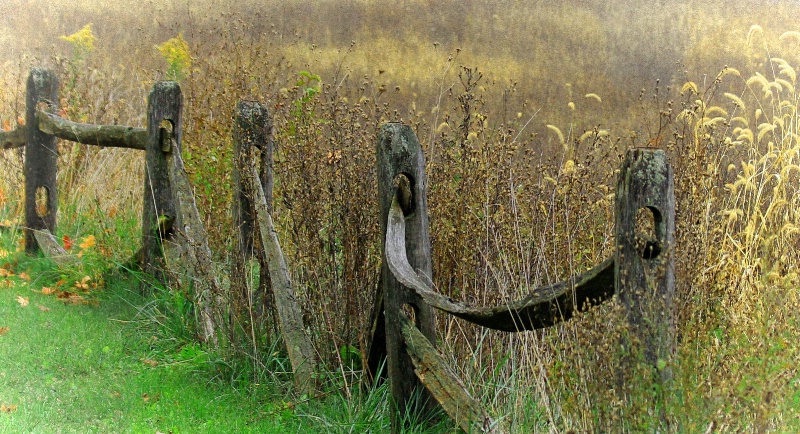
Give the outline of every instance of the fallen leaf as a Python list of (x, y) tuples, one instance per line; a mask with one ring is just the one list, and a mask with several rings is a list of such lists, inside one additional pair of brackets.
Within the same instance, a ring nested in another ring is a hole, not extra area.
[(150, 396), (149, 394), (145, 393), (141, 396), (144, 402), (149, 402), (151, 401), (155, 402), (159, 400), (160, 398), (160, 392), (154, 395)]
[(69, 250), (72, 248), (74, 241), (68, 235), (64, 235), (62, 239), (64, 248), (65, 250)]
[(50, 311), (50, 308), (47, 307), (40, 304), (37, 305), (37, 306), (41, 311), (46, 312)]
[(146, 358), (143, 358), (139, 360), (141, 360), (143, 364), (152, 367), (156, 367), (158, 364), (158, 362), (154, 360)]
[(89, 276), (84, 276), (81, 280), (80, 282), (75, 282), (75, 287), (81, 289), (85, 291), (89, 289), (89, 287), (88, 283), (91, 279), (91, 277)]
[(57, 298), (61, 300), (66, 304), (71, 304), (75, 305), (80, 304), (88, 304), (89, 302), (84, 299), (85, 298), (75, 293), (64, 291), (57, 295)]
[(5, 335), (9, 330), (9, 328), (7, 327), (0, 327), (0, 336)]
[(18, 277), (24, 280), (29, 281), (31, 279), (29, 275), (23, 272), (18, 275)]
[(96, 239), (94, 235), (89, 235), (82, 240), (84, 241), (80, 243), (79, 246), (81, 249), (86, 250), (96, 245)]
[(0, 404), (0, 412), (5, 413), (11, 413), (16, 411), (18, 407), (17, 405), (6, 405), (5, 403), (1, 403), (3, 404)]
[(0, 277), (9, 277), (14, 276), (14, 273), (11, 271), (5, 268), (0, 268)]
[(50, 295), (56, 293), (56, 290), (52, 288), (48, 287), (42, 287), (41, 289), (41, 293), (45, 295)]
[(29, 298), (27, 297), (17, 296), (16, 301), (23, 307), (28, 306), (29, 302)]

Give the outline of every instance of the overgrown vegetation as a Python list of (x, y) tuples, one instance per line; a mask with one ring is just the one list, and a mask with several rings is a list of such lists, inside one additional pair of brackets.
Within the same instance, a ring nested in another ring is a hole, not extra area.
[[(310, 416), (322, 431), (372, 424), (372, 410), (386, 408), (383, 390), (361, 395), (361, 357), (367, 346), (367, 322), (380, 266), (374, 159), (375, 135), (383, 121), (411, 123), (426, 150), (435, 288), (455, 298), (484, 305), (497, 304), (589, 268), (612, 253), (615, 173), (627, 148), (644, 145), (667, 150), (676, 175), (679, 352), (671, 363), (675, 373), (673, 390), (659, 391), (670, 420), (665, 428), (652, 405), (655, 392), (646, 384), (616, 387), (616, 371), (620, 365), (618, 305), (603, 306), (567, 323), (543, 331), (511, 335), (484, 331), (450, 318), (439, 317), (440, 346), (472, 391), (516, 432), (653, 432), (794, 432), (800, 429), (798, 358), (798, 306), (800, 135), (796, 76), (800, 63), (797, 5), (787, 2), (729, 0), (717, 9), (682, 0), (666, 0), (659, 9), (624, 2), (418, 2), (238, 2), (235, 6), (213, 2), (157, 2), (132, 14), (126, 6), (85, 1), (7, 1), (0, 8), (11, 24), (0, 32), (5, 49), (0, 66), (0, 122), (11, 129), (24, 109), (24, 80), (30, 65), (56, 66), (62, 79), (61, 107), (69, 118), (85, 122), (144, 126), (145, 98), (155, 79), (180, 79), (185, 96), (184, 154), (216, 258), (223, 270), (231, 247), (231, 118), (236, 101), (251, 98), (269, 103), (275, 122), (275, 220), (322, 366), (319, 386), (326, 399), (341, 399), (341, 409)], [(59, 236), (79, 241), (90, 234), (108, 251), (96, 256), (111, 268), (129, 259), (138, 244), (143, 160), (136, 151), (63, 146), (59, 183), (62, 205)], [(184, 348), (211, 376), (245, 390), (252, 384), (272, 384), (284, 394), (287, 374), (273, 319), (242, 323), (228, 347), (216, 354), (196, 344), (191, 301), (182, 287), (157, 290), (146, 332), (174, 346), (155, 355), (170, 364)], [(3, 218), (13, 220), (21, 216), (22, 153), (4, 151), (2, 186), (6, 199)], [(35, 26), (43, 15), (52, 19), (50, 27)], [(315, 411), (291, 404), (287, 412)]]

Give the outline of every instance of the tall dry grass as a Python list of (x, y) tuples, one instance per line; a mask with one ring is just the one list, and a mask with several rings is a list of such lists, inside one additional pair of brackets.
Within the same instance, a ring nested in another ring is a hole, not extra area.
[[(436, 289), (455, 298), (484, 305), (501, 303), (589, 268), (612, 253), (615, 172), (627, 147), (650, 144), (667, 150), (675, 170), (678, 196), (677, 264), (679, 341), (674, 390), (654, 392), (645, 384), (620, 389), (615, 382), (620, 359), (617, 336), (625, 331), (616, 305), (602, 306), (571, 322), (542, 331), (514, 335), (488, 332), (442, 316), (439, 320), (440, 343), (472, 391), (517, 431), (639, 432), (657, 430), (679, 432), (791, 431), (797, 424), (796, 319), (797, 295), (798, 107), (795, 89), (800, 52), (791, 3), (726, 1), (724, 9), (673, 0), (656, 9), (628, 3), (540, 2), (341, 2), (151, 2), (131, 13), (130, 4), (114, 3), (7, 0), (0, 8), (10, 25), (0, 30), (0, 41), (10, 49), (0, 54), (0, 121), (13, 123), (24, 107), (22, 85), (30, 65), (54, 66), (62, 80), (62, 106), (74, 120), (143, 126), (147, 92), (155, 80), (165, 77), (167, 65), (154, 47), (182, 32), (194, 62), (182, 86), (186, 100), (184, 146), (187, 165), (218, 261), (224, 262), (230, 248), (231, 118), (236, 101), (243, 98), (267, 101), (275, 118), (276, 152), (275, 216), (314, 342), (327, 368), (343, 367), (342, 347), (366, 348), (366, 323), (377, 278), (379, 248), (374, 167), (375, 134), (383, 121), (402, 121), (413, 125), (427, 155)], [(59, 182), (63, 202), (78, 212), (124, 213), (136, 219), (141, 209), (141, 157), (130, 151), (87, 149), (62, 143)], [(92, 22), (96, 49), (76, 68), (68, 46), (58, 39)], [(14, 151), (3, 154), (3, 192), (21, 204), (21, 156)], [(652, 406), (655, 400), (672, 415), (666, 428)]]

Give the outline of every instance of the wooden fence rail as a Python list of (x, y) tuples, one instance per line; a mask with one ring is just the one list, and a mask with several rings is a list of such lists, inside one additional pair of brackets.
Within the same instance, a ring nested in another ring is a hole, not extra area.
[[(383, 264), (381, 282), (373, 311), (372, 336), (368, 366), (374, 372), (381, 360), (386, 357), (389, 381), (395, 408), (410, 412), (428, 411), (421, 402), (430, 393), (465, 432), (504, 432), (503, 428), (489, 416), (469, 394), (461, 381), (446, 366), (434, 348), (435, 339), (429, 325), (433, 308), (485, 327), (508, 332), (514, 332), (544, 328), (572, 318), (574, 313), (602, 303), (616, 294), (625, 308), (627, 320), (644, 351), (646, 362), (663, 373), (661, 381), (669, 381), (669, 370), (662, 367), (674, 355), (674, 325), (672, 303), (674, 288), (673, 241), (675, 205), (672, 173), (663, 151), (651, 149), (633, 149), (627, 153), (618, 182), (616, 204), (616, 247), (614, 255), (588, 271), (561, 282), (535, 289), (521, 299), (489, 308), (472, 306), (437, 293), (431, 284), (427, 202), (425, 196), (424, 158), (418, 141), (409, 127), (398, 124), (384, 125), (379, 135), (377, 157), (381, 214)], [(400, 432), (404, 428), (401, 421), (415, 418), (396, 412), (392, 419), (392, 432)], [(412, 307), (416, 325), (412, 324), (403, 311), (405, 304)], [(637, 219), (652, 220), (652, 231), (637, 226)], [(425, 385), (425, 393), (420, 393), (420, 384)]]

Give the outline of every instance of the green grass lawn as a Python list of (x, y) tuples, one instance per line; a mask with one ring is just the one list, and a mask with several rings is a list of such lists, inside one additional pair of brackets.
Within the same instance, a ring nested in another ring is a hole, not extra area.
[(120, 276), (90, 304), (68, 304), (56, 296), (33, 292), (41, 289), (34, 274), (29, 281), (17, 274), (0, 278), (0, 407), (0, 433), (130, 432), (134, 433), (235, 432), (305, 432), (300, 421), (292, 412), (274, 410), (282, 408), (280, 403), (261, 403), (229, 386), (209, 381), (207, 375), (197, 371), (196, 364), (181, 362), (161, 363), (150, 358), (147, 336), (142, 336), (139, 329), (131, 326), (144, 300), (125, 286), (136, 288), (137, 282)]

